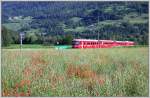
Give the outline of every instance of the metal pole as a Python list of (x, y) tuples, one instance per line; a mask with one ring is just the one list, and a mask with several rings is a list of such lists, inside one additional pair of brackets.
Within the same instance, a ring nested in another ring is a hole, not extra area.
[(98, 32), (98, 42), (99, 40), (99, 30)]
[(22, 45), (24, 33), (22, 33), (24, 32), (20, 33), (20, 51), (22, 49)]
[(21, 50), (22, 48), (22, 33), (21, 35)]
[(42, 32), (42, 39), (44, 45), (44, 34)]
[[(99, 28), (98, 30), (98, 42), (99, 40)], [(98, 24), (99, 22), (99, 11), (98, 13)], [(98, 2), (97, 4), (97, 11), (98, 9)]]
[(23, 34), (20, 34), (20, 49), (22, 49), (22, 38)]

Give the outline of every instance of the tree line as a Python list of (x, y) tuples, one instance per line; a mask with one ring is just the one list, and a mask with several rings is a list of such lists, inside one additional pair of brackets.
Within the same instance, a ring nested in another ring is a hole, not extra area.
[[(58, 36), (59, 37), (54, 36), (54, 37), (51, 36), (41, 35), (33, 33), (34, 34), (30, 33), (25, 33), (25, 35), (23, 37), (23, 44), (36, 44), (51, 45), (71, 45), (72, 43), (73, 38), (72, 35), (68, 34), (62, 37)], [(1, 36), (2, 40), (1, 38), (2, 46), (3, 47), (8, 46), (12, 44), (20, 44), (20, 37), (19, 33), (15, 32), (4, 27), (2, 27), (2, 35), (1, 33), (2, 37)]]
[[(148, 44), (148, 24), (149, 26), (148, 19), (149, 19), (148, 12), (148, 2), (91, 2), (70, 2), (2, 2), (2, 22), (3, 28), (2, 26), (3, 31), (2, 33), (4, 36), (3, 40), (6, 40), (5, 36), (10, 35), (12, 39), (11, 43), (19, 43), (19, 32), (25, 32), (25, 35), (23, 41), (26, 44), (43, 44), (48, 45), (67, 44), (71, 44), (71, 39), (75, 38), (98, 39), (98, 33), (99, 35), (99, 39), (122, 40), (135, 41), (137, 44), (146, 45)], [(21, 16), (25, 18), (29, 16), (33, 17), (32, 19), (28, 20), (21, 19), (17, 21), (16, 20), (10, 21), (9, 17)], [(19, 25), (19, 29), (18, 27), (16, 31), (15, 25)], [(3, 32), (8, 31), (8, 34)], [(46, 35), (42, 35), (43, 32)], [(7, 38), (10, 39), (10, 37)]]

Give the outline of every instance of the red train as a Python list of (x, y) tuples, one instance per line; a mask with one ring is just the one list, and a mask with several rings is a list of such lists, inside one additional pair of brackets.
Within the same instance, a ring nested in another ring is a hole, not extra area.
[(97, 40), (83, 39), (74, 39), (72, 42), (72, 48), (109, 48), (123, 46), (133, 46), (136, 44), (134, 42), (130, 41), (120, 41), (106, 40)]

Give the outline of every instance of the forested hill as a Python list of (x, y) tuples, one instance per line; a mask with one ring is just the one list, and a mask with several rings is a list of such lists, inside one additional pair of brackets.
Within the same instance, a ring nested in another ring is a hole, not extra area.
[[(3, 28), (6, 28), (15, 32), (16, 33), (23, 32), (27, 33), (25, 35), (24, 43), (41, 43), (41, 33), (45, 35), (44, 40), (47, 43), (54, 44), (58, 41), (61, 41), (66, 35), (70, 35), (74, 38), (82, 38), (97, 39), (98, 31), (100, 35), (99, 38), (101, 39), (124, 40), (129, 40), (137, 42), (139, 44), (148, 44), (148, 18), (149, 20), (148, 11), (148, 2), (112, 2), (76, 2), (71, 1), (69, 2), (65, 1), (65, 2), (28, 2), (2, 2), (2, 24)], [(14, 38), (16, 44), (17, 42), (17, 38)]]

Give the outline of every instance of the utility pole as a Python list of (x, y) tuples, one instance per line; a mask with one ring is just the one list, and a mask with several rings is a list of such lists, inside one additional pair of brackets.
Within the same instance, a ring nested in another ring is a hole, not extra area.
[(20, 32), (20, 51), (22, 48), (22, 41), (24, 37), (24, 33), (22, 32)]
[[(98, 17), (97, 15), (98, 21), (99, 24), (99, 11), (98, 13)], [(99, 40), (99, 28), (98, 30), (98, 42)], [(96, 4), (97, 6), (96, 5), (97, 8), (97, 12), (98, 10), (98, 3)]]
[(42, 37), (42, 41), (44, 45), (44, 40), (45, 42), (44, 37), (45, 35), (47, 34), (43, 32), (42, 34), (41, 32)]
[[(102, 47), (100, 46), (99, 45), (99, 10), (98, 5), (98, 1), (97, 1), (96, 5), (97, 9), (96, 7), (98, 13), (97, 14), (97, 18), (98, 22), (97, 23), (98, 29), (97, 34), (98, 32), (98, 47)], [(99, 57), (99, 56), (98, 55), (98, 57)]]

